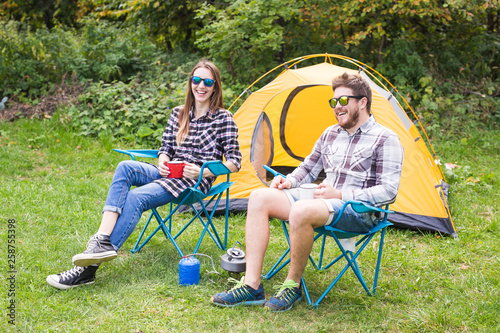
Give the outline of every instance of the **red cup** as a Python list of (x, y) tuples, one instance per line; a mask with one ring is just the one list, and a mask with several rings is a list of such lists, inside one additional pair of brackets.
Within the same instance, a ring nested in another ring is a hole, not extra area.
[(169, 178), (182, 178), (183, 173), (184, 163), (181, 161), (169, 161), (168, 163), (167, 161), (167, 167), (169, 168), (170, 174), (166, 177)]

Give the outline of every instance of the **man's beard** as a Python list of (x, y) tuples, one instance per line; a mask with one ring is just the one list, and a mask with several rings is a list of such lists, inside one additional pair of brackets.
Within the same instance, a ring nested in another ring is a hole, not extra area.
[[(339, 123), (340, 127), (344, 129), (345, 130), (355, 127), (359, 118), (359, 111), (357, 108), (356, 110), (348, 111), (347, 114), (348, 119), (347, 120), (343, 120), (343, 124), (340, 124), (340, 121)], [(338, 117), (337, 116), (337, 121), (339, 121)]]

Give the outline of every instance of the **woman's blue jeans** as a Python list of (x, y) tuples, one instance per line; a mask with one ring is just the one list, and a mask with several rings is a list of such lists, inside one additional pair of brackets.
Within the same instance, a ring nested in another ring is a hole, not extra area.
[[(174, 196), (160, 185), (152, 181), (162, 178), (159, 173), (158, 169), (153, 165), (148, 163), (133, 161), (123, 161), (118, 164), (111, 184), (103, 211), (108, 211), (115, 212), (119, 214), (116, 224), (110, 236), (111, 243), (117, 251), (128, 238), (135, 228), (144, 211), (164, 205), (174, 199)], [(137, 186), (137, 188), (130, 190), (131, 186)]]

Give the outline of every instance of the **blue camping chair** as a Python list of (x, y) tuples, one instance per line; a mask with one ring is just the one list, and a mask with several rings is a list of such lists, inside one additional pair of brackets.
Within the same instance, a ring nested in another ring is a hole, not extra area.
[[(231, 171), (220, 161), (208, 161), (203, 164), (201, 168), (200, 176), (197, 183), (192, 187), (186, 189), (176, 198), (169, 205), (169, 211), (166, 218), (162, 218), (155, 207), (153, 209), (134, 247), (131, 251), (133, 253), (138, 252), (160, 229), (167, 239), (171, 241), (181, 257), (185, 257), (177, 243), (176, 240), (197, 218), (203, 226), (202, 232), (193, 253), (197, 253), (204, 237), (208, 233), (218, 248), (224, 250), (227, 246), (228, 223), (229, 207), (229, 187), (234, 183), (229, 181)], [(190, 221), (186, 224), (174, 235), (172, 229), (172, 220), (173, 216), (178, 210), (183, 205), (192, 207), (194, 214)], [(201, 175), (206, 167), (216, 176), (227, 175), (226, 181), (215, 184), (206, 195), (197, 189), (202, 179)], [(226, 196), (225, 214), (224, 241), (222, 241), (213, 222), (213, 217), (224, 192)], [(158, 150), (127, 150), (113, 149), (117, 152), (129, 155), (134, 161), (136, 157), (151, 158), (157, 158)], [(158, 221), (158, 226), (141, 244), (141, 241), (153, 217)], [(207, 207), (213, 203), (209, 214)]]
[[(303, 289), (309, 304), (314, 307), (318, 307), (320, 303), (350, 267), (368, 295), (375, 296), (381, 260), (386, 227), (393, 225), (387, 219), (388, 214), (393, 212), (387, 209), (389, 205), (384, 209), (368, 205), (364, 203), (355, 201), (347, 201), (341, 209), (337, 218), (329, 225), (321, 227), (315, 229), (316, 234), (314, 238), (315, 243), (318, 239), (322, 239), (318, 263), (310, 255), (309, 260), (316, 270), (324, 270), (328, 269), (343, 258), (346, 260), (346, 264), (319, 298), (316, 302), (312, 302), (303, 276), (301, 279)], [(363, 213), (367, 212), (377, 214), (377, 223), (368, 233), (362, 233), (348, 232), (335, 228), (335, 225), (338, 221), (348, 205), (351, 205), (353, 209), (359, 213)], [(369, 289), (361, 272), (357, 259), (372, 239), (380, 231), (380, 243), (378, 247), (378, 253), (372, 289)], [(290, 258), (283, 262), (290, 252), (289, 236), (286, 221), (281, 221), (282, 225), (288, 245), (288, 248), (264, 277), (267, 279), (271, 278), (290, 262)], [(327, 237), (332, 237), (342, 253), (325, 265), (324, 264), (324, 253)], [(350, 248), (345, 240), (352, 240), (359, 235), (360, 239), (354, 244), (357, 250)], [(276, 175), (281, 175), (265, 165), (264, 168)]]

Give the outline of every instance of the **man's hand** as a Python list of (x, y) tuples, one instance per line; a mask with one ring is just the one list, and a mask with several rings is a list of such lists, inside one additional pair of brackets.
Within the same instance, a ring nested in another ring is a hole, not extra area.
[(272, 181), (270, 185), (270, 188), (284, 189), (288, 189), (291, 188), (291, 182), (285, 178), (281, 176), (276, 176)]
[(320, 183), (314, 193), (314, 198), (317, 199), (342, 199), (342, 195), (341, 191), (335, 188), (331, 185), (326, 183)]

